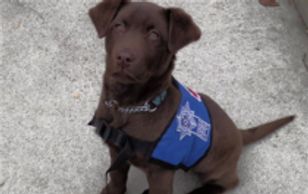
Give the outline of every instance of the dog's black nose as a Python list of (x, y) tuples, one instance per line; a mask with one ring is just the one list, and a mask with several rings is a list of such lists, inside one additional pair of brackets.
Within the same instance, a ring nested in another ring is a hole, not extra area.
[(117, 63), (121, 68), (125, 69), (123, 68), (128, 68), (134, 60), (134, 55), (130, 52), (126, 50), (124, 51), (122, 51), (118, 53), (117, 58)]

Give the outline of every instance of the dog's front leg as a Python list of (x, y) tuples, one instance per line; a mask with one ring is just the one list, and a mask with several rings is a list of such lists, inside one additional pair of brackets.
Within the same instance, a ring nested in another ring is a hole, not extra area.
[(173, 180), (175, 171), (173, 170), (167, 169), (157, 165), (151, 164), (146, 173), (148, 182), (149, 184), (149, 194), (172, 194), (173, 186)]
[[(126, 186), (129, 168), (130, 166), (130, 164), (126, 163), (119, 167), (118, 169), (111, 172), (110, 173), (110, 180), (103, 190), (102, 190), (101, 194), (124, 194), (126, 191)], [(115, 148), (111, 146), (109, 146), (109, 150), (111, 159), (111, 164), (114, 162), (118, 155), (118, 154)]]

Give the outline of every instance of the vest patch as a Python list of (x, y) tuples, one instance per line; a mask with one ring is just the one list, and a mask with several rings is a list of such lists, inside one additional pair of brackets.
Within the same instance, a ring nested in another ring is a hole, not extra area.
[(209, 136), (210, 124), (203, 120), (195, 114), (195, 112), (190, 109), (190, 107), (189, 102), (185, 102), (187, 103), (182, 107), (180, 112), (178, 116), (177, 115), (178, 123), (177, 130), (180, 134), (180, 140), (184, 140), (185, 136), (190, 136), (194, 135), (201, 139), (203, 141), (208, 141)]
[(151, 158), (175, 167), (181, 167), (185, 169), (188, 169), (194, 166), (209, 150), (211, 143), (211, 122), (209, 113), (199, 94), (177, 82), (176, 83), (181, 94), (181, 100), (176, 114), (173, 118), (169, 125), (157, 144), (152, 153)]

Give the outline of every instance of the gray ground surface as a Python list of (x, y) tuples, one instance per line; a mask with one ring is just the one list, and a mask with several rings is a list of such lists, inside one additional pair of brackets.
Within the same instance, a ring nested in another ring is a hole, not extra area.
[[(95, 109), (99, 96), (104, 63), (103, 40), (98, 40), (94, 29), (87, 15), (88, 10), (96, 1), (68, 0), (63, 1), (49, 0), (0, 0), (1, 25), (0, 46), (1, 63), (0, 79), (0, 194), (95, 194), (99, 192), (104, 183), (104, 173), (109, 164), (107, 149), (87, 124)], [(240, 185), (228, 194), (308, 194), (308, 124), (308, 39), (305, 29), (292, 6), (285, 1), (281, 1), (281, 7), (265, 8), (259, 5), (256, 0), (206, 0), (202, 1), (166, 0), (155, 0), (162, 5), (179, 6), (191, 13), (204, 32), (202, 39), (179, 53), (175, 72), (175, 76), (188, 85), (213, 97), (231, 116), (241, 128), (250, 127), (285, 115), (296, 114), (297, 120), (268, 138), (244, 149), (239, 165)], [(182, 194), (195, 187), (199, 184), (195, 176), (178, 172), (175, 183), (175, 193)], [(144, 177), (140, 171), (133, 169), (130, 174), (128, 194), (135, 194), (147, 187)]]

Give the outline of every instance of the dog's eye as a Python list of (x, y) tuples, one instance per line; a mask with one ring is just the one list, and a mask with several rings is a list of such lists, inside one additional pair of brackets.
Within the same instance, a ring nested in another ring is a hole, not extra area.
[(125, 24), (120, 22), (117, 22), (119, 23), (115, 23), (113, 26), (113, 29), (119, 31), (124, 31), (125, 29)]
[(158, 40), (160, 37), (160, 35), (157, 31), (153, 30), (154, 31), (150, 31), (149, 34), (149, 39), (152, 40)]

